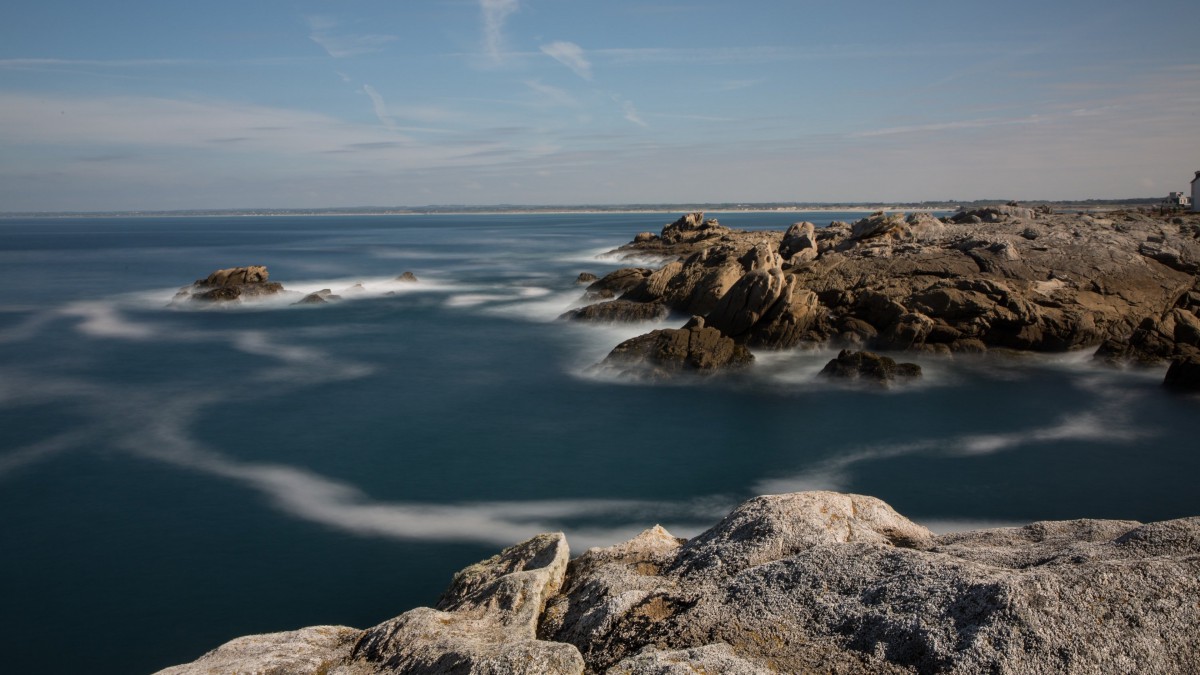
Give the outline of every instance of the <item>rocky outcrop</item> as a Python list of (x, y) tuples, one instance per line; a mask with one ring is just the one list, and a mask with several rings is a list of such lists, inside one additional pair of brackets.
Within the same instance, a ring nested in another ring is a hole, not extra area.
[(586, 272), (581, 272), (576, 279), (576, 283), (581, 284), (595, 282), (598, 278), (594, 273)]
[(800, 222), (792, 225), (785, 233), (779, 248), (779, 252), (782, 258), (791, 263), (796, 264), (815, 259), (818, 254), (818, 248), (814, 224), (810, 222)]
[(653, 270), (646, 268), (623, 268), (614, 271), (591, 283), (586, 289), (589, 297), (598, 298), (614, 298), (640, 285), (652, 274)]
[(1146, 316), (1128, 336), (1106, 340), (1096, 352), (1095, 358), (1114, 364), (1128, 363), (1151, 366), (1183, 356), (1200, 347), (1200, 279), (1189, 291), (1180, 295), (1174, 306), (1156, 316)]
[(681, 329), (659, 329), (623, 342), (613, 349), (600, 366), (632, 374), (665, 377), (684, 372), (710, 373), (717, 370), (748, 365), (754, 359), (748, 349), (714, 328), (706, 325), (702, 317), (694, 317)]
[(657, 525), (625, 543), (588, 550), (568, 564), (563, 535), (540, 535), (458, 574), (436, 609), (420, 608), (365, 631), (330, 626), (235, 640), (190, 664), (162, 671), (174, 675), (219, 672), (367, 674), (400, 673), (607, 673), (611, 675), (712, 672), (731, 673), (1126, 673), (1188, 674), (1200, 671), (1200, 651), (1195, 644), (1200, 619), (1200, 517), (1145, 524), (1129, 521), (1073, 520), (937, 536), (873, 497), (829, 492), (806, 492), (758, 497), (741, 504), (717, 525), (691, 540), (678, 539)]
[(679, 313), (700, 316), (728, 337), (751, 348), (784, 349), (808, 342), (889, 351), (907, 350), (938, 354), (977, 353), (992, 347), (1034, 351), (1061, 351), (1101, 346), (1097, 355), (1111, 362), (1163, 363), (1180, 355), (1181, 348), (1200, 346), (1200, 290), (1195, 269), (1200, 268), (1200, 217), (1178, 217), (1176, 222), (1140, 212), (1116, 212), (1107, 218), (1057, 214), (1012, 204), (960, 212), (944, 220), (927, 213), (874, 213), (852, 224), (836, 222), (825, 229), (799, 222), (783, 233), (732, 231), (694, 212), (663, 228), (662, 235), (642, 236), (613, 253), (665, 255), (669, 261), (656, 271), (633, 267), (609, 275), (625, 279), (617, 294), (631, 302), (658, 302)]
[(900, 379), (908, 379), (920, 377), (922, 373), (920, 366), (912, 363), (898, 363), (890, 357), (865, 351), (842, 350), (837, 357), (828, 362), (820, 374), (825, 377), (854, 380), (862, 379), (885, 385)]
[(349, 661), (373, 668), (370, 672), (436, 672), (472, 674), (583, 674), (584, 664), (578, 650), (570, 644), (538, 640), (536, 631), (547, 602), (562, 586), (569, 557), (565, 537), (560, 533), (541, 535), (505, 550), (499, 555), (458, 572), (435, 609), (418, 608), (364, 632), (355, 643)]
[(619, 299), (589, 305), (568, 311), (558, 318), (562, 319), (580, 321), (613, 322), (634, 322), (655, 321), (664, 319), (669, 315), (669, 310), (666, 305), (659, 302), (637, 302)]
[(218, 270), (186, 287), (182, 288), (176, 295), (173, 302), (188, 301), (223, 302), (260, 297), (277, 294), (284, 290), (282, 284), (268, 281), (269, 275), (266, 266), (250, 266)]

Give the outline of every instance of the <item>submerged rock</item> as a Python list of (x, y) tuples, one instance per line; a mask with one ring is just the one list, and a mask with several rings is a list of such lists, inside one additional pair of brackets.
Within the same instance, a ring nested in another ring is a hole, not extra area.
[(413, 272), (409, 271), (405, 271), (395, 279), (396, 282), (407, 283), (417, 283), (420, 281)]
[(331, 289), (322, 289), (305, 296), (300, 300), (292, 304), (301, 305), (314, 305), (325, 304), (330, 301), (340, 300), (341, 296), (333, 294)]
[(161, 671), (168, 675), (232, 672), (380, 675), (396, 673), (604, 673), (626, 675), (714, 673), (826, 672), (844, 675), (946, 673), (1152, 673), (1182, 675), (1200, 672), (1200, 653), (1195, 644), (1200, 619), (1200, 517), (1144, 524), (1131, 521), (1078, 520), (936, 535), (872, 497), (830, 492), (804, 492), (758, 497), (741, 504), (715, 526), (691, 540), (678, 539), (657, 525), (625, 543), (590, 549), (570, 563), (562, 534), (540, 535), (458, 573), (436, 608), (418, 608), (363, 632), (336, 626), (236, 639), (192, 663)]

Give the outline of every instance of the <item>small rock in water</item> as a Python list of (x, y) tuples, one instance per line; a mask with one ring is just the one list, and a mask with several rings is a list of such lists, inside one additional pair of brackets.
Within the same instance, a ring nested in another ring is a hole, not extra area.
[(867, 351), (842, 350), (836, 358), (827, 363), (821, 372), (821, 376), (849, 379), (863, 379), (872, 380), (881, 384), (887, 384), (899, 378), (913, 378), (920, 377), (922, 373), (919, 365), (912, 363), (898, 363), (892, 358)]
[(334, 295), (330, 289), (322, 289), (310, 294), (293, 304), (297, 305), (304, 304), (324, 304), (329, 301), (340, 300), (340, 296)]
[(284, 290), (282, 284), (268, 281), (269, 275), (266, 266), (249, 266), (217, 270), (204, 279), (197, 280), (192, 286), (183, 288), (175, 297), (172, 303), (184, 300), (195, 300), (213, 302), (225, 302), (275, 294)]
[(581, 272), (576, 279), (576, 283), (589, 283), (597, 280), (599, 278), (595, 274), (588, 272)]
[(416, 283), (420, 280), (410, 271), (406, 271), (400, 275), (394, 280), (398, 282), (409, 283)]

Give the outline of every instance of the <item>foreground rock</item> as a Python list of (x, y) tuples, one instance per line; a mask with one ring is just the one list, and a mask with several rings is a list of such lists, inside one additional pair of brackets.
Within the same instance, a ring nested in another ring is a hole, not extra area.
[(565, 537), (560, 534), (544, 534), (505, 550), (499, 555), (458, 572), (436, 609), (418, 608), (362, 633), (348, 660), (370, 672), (503, 673), (538, 675), (546, 673), (582, 674), (585, 666), (577, 648), (568, 644), (538, 640), (536, 630), (547, 602), (562, 587), (569, 556)]
[(1113, 363), (1163, 364), (1200, 344), (1200, 215), (1167, 219), (1143, 212), (1116, 212), (1106, 218), (1061, 214), (1009, 204), (962, 212), (940, 219), (928, 214), (872, 214), (852, 224), (835, 223), (823, 229), (799, 222), (785, 232), (737, 231), (695, 212), (663, 227), (660, 235), (644, 233), (612, 253), (640, 259), (650, 253), (667, 260), (660, 269), (630, 268), (614, 272), (593, 286), (605, 296), (633, 302), (662, 303), (675, 312), (701, 316), (730, 339), (753, 348), (784, 349), (807, 343), (946, 354), (984, 351), (992, 347), (1037, 351), (1060, 351), (1100, 346), (1097, 356)]
[(885, 385), (900, 379), (919, 378), (922, 374), (920, 366), (912, 363), (899, 363), (889, 357), (865, 351), (842, 350), (837, 357), (828, 362), (821, 372), (821, 376), (853, 380), (862, 379)]
[(250, 266), (217, 270), (204, 279), (197, 280), (189, 287), (185, 287), (176, 294), (175, 301), (188, 300), (211, 302), (226, 302), (246, 298), (254, 298), (277, 294), (284, 290), (282, 284), (268, 281), (269, 275), (266, 266)]
[(234, 640), (191, 664), (162, 671), (174, 675), (223, 672), (366, 674), (373, 673), (606, 673), (623, 675), (661, 673), (1128, 673), (1188, 674), (1200, 671), (1200, 603), (1200, 517), (1144, 524), (1131, 521), (1074, 520), (936, 536), (872, 497), (826, 492), (762, 496), (743, 503), (710, 530), (690, 540), (679, 539), (657, 526), (620, 545), (591, 549), (568, 564), (563, 535), (541, 535), (457, 574), (437, 609), (419, 608), (366, 631), (331, 626)]

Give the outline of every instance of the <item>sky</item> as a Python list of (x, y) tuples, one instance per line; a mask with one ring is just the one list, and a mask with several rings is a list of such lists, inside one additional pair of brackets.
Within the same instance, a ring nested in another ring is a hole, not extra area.
[(1200, 166), (1200, 14), (1193, 0), (989, 2), (954, 1), (663, 0), (208, 0), (204, 2), (41, 0), (6, 5), (0, 25), (0, 212), (515, 204), (536, 205), (802, 201), (813, 202), (1154, 197), (1185, 189)]

